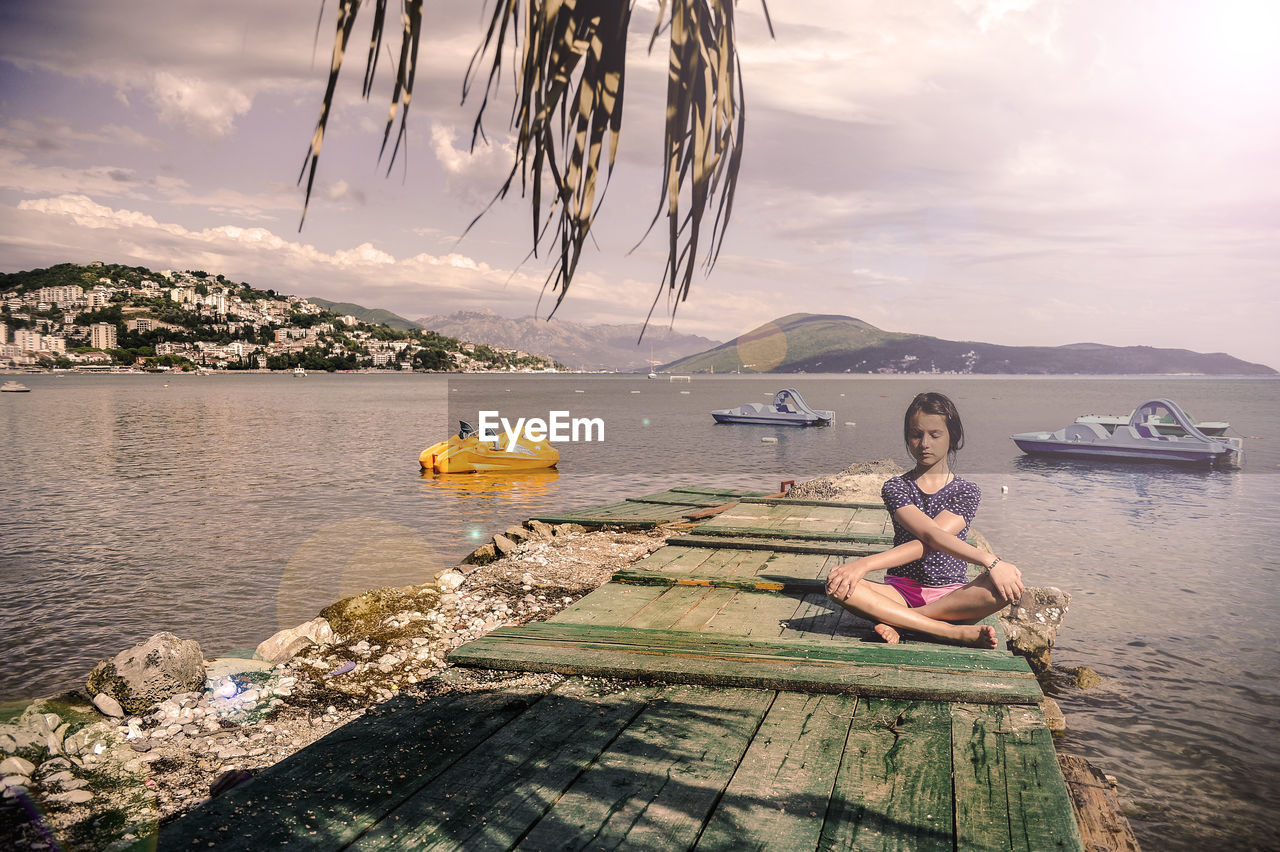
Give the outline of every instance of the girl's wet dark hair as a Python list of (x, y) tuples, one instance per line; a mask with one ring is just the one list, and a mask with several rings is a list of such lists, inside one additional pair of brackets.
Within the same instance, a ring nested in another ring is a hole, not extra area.
[(947, 456), (952, 457), (963, 447), (964, 439), (963, 427), (956, 406), (946, 395), (934, 392), (925, 392), (916, 395), (904, 414), (903, 429), (904, 443), (910, 448), (909, 434), (913, 417), (918, 413), (944, 416), (949, 435), (950, 444)]

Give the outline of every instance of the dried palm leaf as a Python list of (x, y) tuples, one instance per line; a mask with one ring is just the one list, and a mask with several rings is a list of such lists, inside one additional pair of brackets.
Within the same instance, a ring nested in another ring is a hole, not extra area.
[[(615, 164), (622, 119), (627, 33), (632, 5), (622, 0), (496, 0), (486, 33), (467, 70), (463, 90), (464, 101), (478, 80), (480, 65), (488, 58), (488, 73), (473, 129), (472, 146), (483, 137), (482, 119), (491, 96), (499, 87), (506, 45), (510, 42), (516, 93), (510, 124), (517, 136), (515, 162), (490, 204), (506, 196), (519, 178), (521, 194), (531, 198), (533, 256), (554, 223), (558, 253), (544, 286), (558, 293), (553, 313), (566, 296)], [(669, 66), (662, 199), (649, 230), (665, 212), (668, 223), (668, 260), (657, 298), (667, 289), (677, 303), (688, 297), (707, 210), (715, 208), (704, 269), (709, 273), (721, 248), (732, 210), (745, 126), (743, 87), (738, 71), (732, 0), (661, 0), (650, 49), (663, 31), (670, 30)], [(403, 8), (401, 50), (382, 148), (384, 154), (398, 110), (400, 125), (390, 158), (393, 163), (405, 134), (422, 23), (422, 0), (406, 0)], [(306, 199), (308, 204), (338, 75), (361, 0), (341, 0), (330, 73), (319, 121), (299, 181), (308, 173)], [(369, 97), (385, 23), (386, 0), (377, 0), (363, 91)], [(607, 144), (608, 156), (601, 183), (602, 156)]]

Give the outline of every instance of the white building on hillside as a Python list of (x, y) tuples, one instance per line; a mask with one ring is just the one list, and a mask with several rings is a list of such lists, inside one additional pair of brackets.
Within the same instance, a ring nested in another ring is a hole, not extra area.
[(95, 323), (90, 326), (91, 344), (92, 347), (98, 349), (111, 349), (117, 347), (117, 333), (116, 326), (111, 323)]

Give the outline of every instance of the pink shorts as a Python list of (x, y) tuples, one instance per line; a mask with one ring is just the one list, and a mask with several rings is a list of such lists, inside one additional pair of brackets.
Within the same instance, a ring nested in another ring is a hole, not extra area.
[(962, 588), (968, 584), (954, 584), (939, 586), (925, 586), (912, 579), (896, 576), (885, 576), (885, 583), (899, 592), (903, 597), (909, 607), (916, 608), (933, 602), (955, 590)]

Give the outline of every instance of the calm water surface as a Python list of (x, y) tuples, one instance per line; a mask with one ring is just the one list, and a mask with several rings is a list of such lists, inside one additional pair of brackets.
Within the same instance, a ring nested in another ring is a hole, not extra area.
[[(200, 642), (207, 656), (253, 646), (276, 630), (308, 619), (333, 600), (377, 586), (421, 583), (502, 528), (539, 512), (596, 504), (689, 482), (767, 489), (840, 469), (852, 461), (892, 457), (905, 465), (900, 414), (914, 393), (931, 388), (954, 396), (969, 436), (957, 470), (984, 487), (977, 525), (1034, 585), (1058, 585), (1074, 596), (1054, 657), (1056, 665), (1089, 665), (1107, 678), (1102, 688), (1058, 695), (1071, 729), (1062, 747), (1085, 755), (1118, 779), (1145, 849), (1279, 848), (1280, 657), (1275, 644), (1280, 486), (1280, 381), (1188, 378), (698, 377), (688, 384), (623, 376), (486, 376), (454, 380), (423, 375), (159, 376), (22, 376), (32, 394), (0, 396), (0, 582), (0, 699), (33, 697), (77, 686), (93, 664), (163, 629)], [(1007, 438), (1012, 432), (1059, 428), (1081, 413), (1125, 413), (1152, 396), (1168, 396), (1203, 419), (1229, 420), (1248, 448), (1243, 471), (1191, 471), (1163, 466), (1034, 461), (1021, 455)], [(511, 478), (421, 476), (416, 455), (482, 407), (515, 419), (561, 410), (606, 420), (605, 442), (562, 445), (561, 470)], [(796, 386), (814, 407), (836, 409), (836, 427), (816, 431), (716, 426), (707, 411), (766, 398), (785, 383)]]

